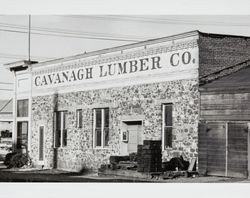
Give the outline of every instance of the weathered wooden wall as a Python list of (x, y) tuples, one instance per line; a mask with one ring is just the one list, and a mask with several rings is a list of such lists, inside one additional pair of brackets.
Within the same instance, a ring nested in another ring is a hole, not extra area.
[(205, 93), (201, 93), (200, 110), (200, 118), (203, 120), (236, 120), (244, 121), (245, 120), (250, 120), (250, 93), (221, 93), (211, 92), (207, 92)]

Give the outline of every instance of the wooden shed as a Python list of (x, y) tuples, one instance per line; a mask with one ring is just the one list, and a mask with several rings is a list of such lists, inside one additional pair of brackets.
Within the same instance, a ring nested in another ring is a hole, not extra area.
[(200, 109), (200, 117), (198, 141), (198, 146), (199, 172), (203, 174), (233, 177), (249, 177), (250, 173), (250, 148), (249, 144), (250, 124), (250, 64), (248, 60), (240, 65), (226, 69), (206, 77), (205, 83), (200, 86)]

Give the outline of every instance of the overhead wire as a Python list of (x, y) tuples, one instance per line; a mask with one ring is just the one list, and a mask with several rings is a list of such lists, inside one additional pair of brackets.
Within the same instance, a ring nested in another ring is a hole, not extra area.
[[(111, 38), (98, 37), (86, 36), (81, 36), (69, 35), (63, 34), (65, 35), (60, 34), (56, 33), (58, 34), (44, 33), (40, 33), (31, 31), (31, 34), (39, 35), (50, 36), (61, 37), (78, 38), (88, 39), (97, 40), (101, 40), (116, 41), (133, 42), (138, 42), (142, 40), (128, 39)], [(22, 33), (26, 34), (28, 33), (27, 31), (23, 31), (13, 30), (5, 29), (1, 28), (0, 31), (16, 33)]]
[(86, 15), (77, 16), (73, 15), (69, 15), (71, 16), (64, 16), (62, 17), (81, 19), (85, 18), (90, 19), (104, 20), (121, 21), (127, 21), (136, 22), (141, 23), (139, 22), (147, 23), (166, 24), (184, 25), (188, 24), (193, 25), (209, 25), (236, 26), (250, 26), (250, 24), (248, 23), (238, 23), (226, 22), (216, 21), (218, 22), (212, 21), (203, 21), (187, 20), (172, 18), (155, 18), (155, 15), (151, 15), (153, 16), (152, 18), (148, 17), (135, 16), (113, 15), (108, 15), (104, 16), (100, 15), (90, 15), (92, 16)]
[[(0, 57), (3, 58), (18, 59), (26, 58), (26, 56), (24, 55), (11, 54), (5, 53), (0, 53)], [(56, 57), (50, 57), (36, 56), (31, 56), (35, 59), (39, 59), (46, 60), (56, 59)]]
[[(141, 37), (133, 35), (113, 34), (115, 33), (103, 33), (93, 32), (79, 31), (66, 29), (56, 28), (49, 28), (36, 26), (32, 26), (31, 30), (40, 31), (56, 33), (73, 34), (80, 35), (84, 35), (89, 36), (89, 35), (93, 36), (110, 37), (116, 37), (128, 39), (143, 39), (143, 37)], [(22, 29), (26, 30), (28, 26), (20, 25), (5, 23), (0, 23), (0, 24), (2, 27), (15, 28)]]
[[(10, 54), (0, 53), (0, 57), (2, 58), (13, 59), (22, 59), (24, 58), (25, 60), (26, 56), (24, 55), (20, 55)], [(57, 59), (54, 57), (46, 57), (34, 56), (30, 56), (34, 59), (44, 60), (48, 60)]]

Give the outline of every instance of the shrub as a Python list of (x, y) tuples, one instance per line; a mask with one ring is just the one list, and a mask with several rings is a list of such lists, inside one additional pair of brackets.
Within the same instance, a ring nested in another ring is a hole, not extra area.
[(4, 166), (5, 165), (8, 167), (10, 163), (10, 161), (12, 157), (13, 156), (18, 153), (15, 152), (10, 153), (6, 154), (4, 162)]
[(29, 157), (26, 154), (14, 152), (12, 153), (7, 154), (5, 159), (4, 163), (7, 167), (8, 168), (20, 168), (25, 165), (28, 165), (29, 161)]

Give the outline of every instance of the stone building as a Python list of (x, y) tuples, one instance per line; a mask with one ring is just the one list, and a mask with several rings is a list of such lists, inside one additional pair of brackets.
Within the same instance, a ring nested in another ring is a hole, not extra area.
[(96, 170), (101, 164), (108, 163), (110, 155), (126, 155), (137, 150), (137, 145), (142, 144), (143, 140), (161, 140), (163, 161), (169, 160), (173, 157), (182, 155), (187, 161), (194, 157), (198, 157), (198, 127), (200, 111), (200, 98), (199, 87), (200, 79), (217, 71), (244, 61), (249, 58), (250, 40), (246, 37), (202, 33), (198, 31), (194, 31), (172, 36), (81, 54), (74, 56), (40, 63), (24, 61), (4, 65), (15, 73), (14, 125), (15, 131), (13, 138), (16, 149), (27, 148), (35, 165), (42, 165), (47, 168), (54, 168), (79, 171), (84, 168)]

